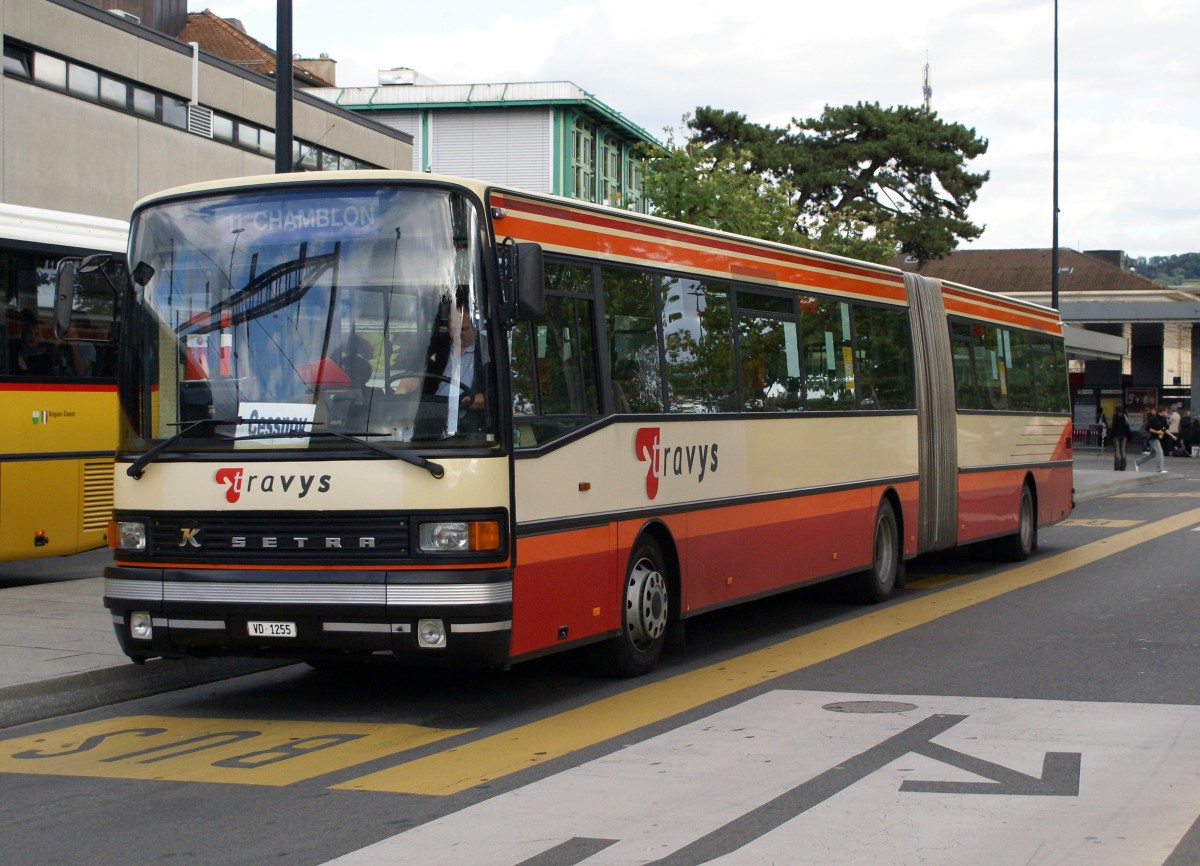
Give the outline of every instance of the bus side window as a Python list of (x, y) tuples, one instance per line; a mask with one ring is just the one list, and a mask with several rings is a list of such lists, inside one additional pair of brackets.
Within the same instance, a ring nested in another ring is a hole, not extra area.
[(914, 405), (913, 379), (907, 310), (856, 304), (854, 311), (854, 320), (859, 408), (898, 409), (911, 409)]
[(974, 369), (971, 356), (971, 336), (970, 325), (955, 321), (951, 326), (951, 343), (957, 408), (974, 410), (979, 408), (974, 379)]
[(805, 406), (810, 409), (843, 409), (854, 408), (853, 357), (850, 326), (850, 305), (845, 302), (802, 296), (799, 301), (805, 399)]
[(558, 263), (546, 263), (547, 288), (543, 316), (530, 323), (518, 323), (509, 336), (515, 443), (520, 448), (547, 442), (593, 420), (600, 413), (594, 333), (594, 307), (591, 269)]
[(607, 267), (600, 270), (604, 290), (607, 345), (611, 375), (612, 412), (621, 413), (659, 412), (663, 411), (661, 368), (654, 303), (654, 278), (648, 273)]
[(737, 411), (730, 286), (720, 283), (707, 283), (685, 278), (663, 278), (660, 287), (661, 325), (664, 336), (669, 411), (673, 413), (705, 413)]

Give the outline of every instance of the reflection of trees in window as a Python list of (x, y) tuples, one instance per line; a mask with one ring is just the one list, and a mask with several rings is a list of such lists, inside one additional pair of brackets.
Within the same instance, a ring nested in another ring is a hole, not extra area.
[(979, 323), (952, 322), (951, 331), (958, 408), (994, 410), (1065, 412), (1070, 409), (1064, 344), (1061, 339)]
[(748, 411), (781, 411), (794, 410), (800, 408), (800, 369), (794, 322), (750, 313), (739, 314), (739, 352), (743, 401), (743, 408)]
[(1029, 333), (1020, 331), (1012, 331), (1005, 334), (1006, 346), (1009, 356), (1008, 385), (1010, 408), (1021, 411), (1034, 411), (1036, 407), (1034, 396), (1032, 360)]
[(854, 326), (858, 368), (857, 373), (859, 408), (908, 409), (914, 406), (908, 315), (906, 310), (893, 308), (857, 305), (854, 309)]
[(782, 411), (798, 409), (801, 402), (799, 349), (796, 337), (793, 298), (739, 290), (737, 295), (738, 317), (738, 351), (743, 407), (746, 411)]
[(532, 343), (530, 337), (530, 325), (526, 322), (520, 322), (509, 332), (509, 353), (511, 368), (512, 407), (514, 415), (537, 415), (535, 385), (533, 375)]
[(978, 400), (976, 394), (974, 379), (974, 371), (971, 354), (971, 339), (970, 326), (965, 323), (956, 322), (951, 324), (951, 341), (957, 408), (973, 410), (978, 409)]
[(854, 408), (853, 356), (851, 346), (850, 305), (844, 302), (802, 296), (799, 301), (805, 404), (810, 409)]
[[(561, 414), (597, 414), (598, 405), (593, 346), (591, 276), (590, 269), (549, 262), (546, 267), (547, 293), (543, 317), (532, 324), (532, 345), (529, 331), (512, 337), (514, 407), (518, 412), (533, 411), (540, 415)], [(530, 399), (536, 386), (536, 404)], [(587, 293), (588, 297), (571, 297)], [(528, 361), (532, 354), (533, 364)]]
[(694, 413), (736, 411), (732, 330), (729, 287), (723, 284), (711, 284), (689, 279), (664, 278), (660, 289), (662, 301), (662, 324), (665, 340), (669, 407), (671, 412)]
[(659, 412), (663, 409), (659, 350), (655, 326), (654, 291), (654, 277), (649, 274), (626, 269), (604, 268), (601, 272), (605, 303), (605, 315), (612, 386), (612, 406), (617, 413)]
[(1008, 408), (1006, 371), (1005, 367), (1006, 359), (1003, 353), (1002, 329), (993, 326), (974, 323), (971, 327), (971, 344), (975, 374), (975, 382), (980, 402), (980, 408), (987, 410), (1004, 410)]
[(1047, 336), (1032, 336), (1031, 340), (1034, 363), (1036, 410), (1040, 412), (1068, 412), (1069, 404), (1064, 342)]

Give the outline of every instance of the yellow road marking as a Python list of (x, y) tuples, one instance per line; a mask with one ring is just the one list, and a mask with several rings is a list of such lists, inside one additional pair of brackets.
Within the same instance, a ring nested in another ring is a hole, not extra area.
[(1200, 498), (1200, 492), (1174, 492), (1172, 493), (1123, 493), (1113, 494), (1111, 498), (1151, 498), (1155, 499), (1176, 498)]
[(162, 717), (149, 715), (119, 717), (0, 742), (0, 772), (194, 782), (208, 782), (282, 786), (387, 756), (464, 732), (399, 724), (374, 724)]
[(334, 786), (343, 789), (434, 795), (450, 795), (610, 739), (734, 693), (833, 658), (980, 603), (1082, 567), (1200, 522), (1200, 509), (1195, 509), (1008, 570), (992, 577), (904, 602), (738, 657), (647, 685), (541, 720)]
[(936, 574), (923, 576), (914, 578), (910, 577), (905, 580), (905, 587), (913, 589), (926, 589), (941, 586), (968, 578), (974, 573), (947, 574)]
[(1126, 528), (1139, 525), (1145, 522), (1140, 520), (1095, 519), (1071, 518), (1058, 522), (1057, 526), (1081, 526), (1115, 528)]

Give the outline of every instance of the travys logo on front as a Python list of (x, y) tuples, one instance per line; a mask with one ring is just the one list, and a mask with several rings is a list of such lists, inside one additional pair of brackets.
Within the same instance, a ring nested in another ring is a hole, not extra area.
[(652, 500), (657, 497), (661, 480), (674, 478), (689, 479), (697, 484), (702, 483), (707, 476), (719, 471), (718, 442), (699, 443), (685, 440), (679, 443), (663, 443), (660, 427), (643, 427), (636, 431), (634, 445), (637, 461), (647, 463), (646, 488), (647, 497)]
[(331, 488), (331, 476), (274, 473), (258, 474), (247, 473), (243, 467), (223, 467), (216, 471), (214, 479), (217, 484), (225, 485), (225, 498), (230, 503), (237, 503), (243, 495), (259, 497), (266, 496), (295, 496), (302, 499), (313, 493), (320, 494), (327, 493)]

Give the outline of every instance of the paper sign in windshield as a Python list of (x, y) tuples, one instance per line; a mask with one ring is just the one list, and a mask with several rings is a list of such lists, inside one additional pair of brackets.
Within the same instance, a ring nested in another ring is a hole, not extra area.
[(236, 447), (243, 448), (290, 446), (295, 447), (304, 447), (308, 445), (315, 413), (315, 405), (309, 404), (244, 402), (239, 404), (239, 417), (241, 421), (236, 429)]

